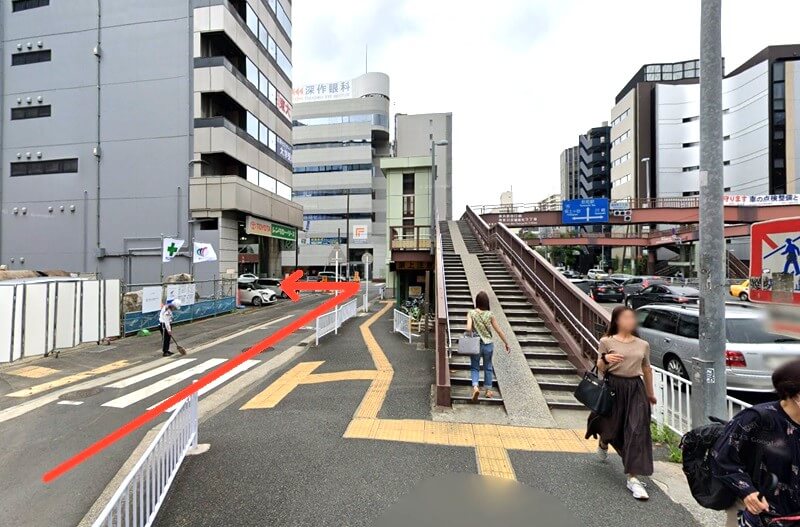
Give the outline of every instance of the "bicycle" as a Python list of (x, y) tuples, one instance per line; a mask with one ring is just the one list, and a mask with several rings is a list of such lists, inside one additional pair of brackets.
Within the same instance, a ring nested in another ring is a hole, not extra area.
[[(793, 513), (786, 515), (781, 515), (769, 511), (760, 514), (759, 517), (762, 527), (800, 527), (800, 512)], [(777, 476), (774, 474), (769, 474), (769, 485), (766, 487), (771, 494), (777, 487), (779, 482)], [(760, 493), (758, 497), (763, 500), (763, 493)]]

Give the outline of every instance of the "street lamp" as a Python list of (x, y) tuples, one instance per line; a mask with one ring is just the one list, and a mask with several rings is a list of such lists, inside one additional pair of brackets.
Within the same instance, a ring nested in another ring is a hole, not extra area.
[(445, 146), (449, 145), (449, 141), (445, 140), (436, 141), (431, 139), (431, 188), (430, 193), (431, 197), (430, 216), (430, 253), (434, 255), (434, 246), (433, 244), (434, 234), (436, 230), (436, 216), (435, 212), (436, 208), (435, 201), (435, 187), (438, 176), (436, 169), (436, 146)]

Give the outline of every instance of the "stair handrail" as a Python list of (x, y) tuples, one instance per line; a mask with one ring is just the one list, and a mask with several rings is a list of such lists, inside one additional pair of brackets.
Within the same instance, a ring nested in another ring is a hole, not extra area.
[(437, 220), (436, 228), (435, 264), (436, 300), (436, 331), (435, 336), (436, 358), (436, 405), (449, 407), (451, 403), (451, 386), (448, 356), (452, 345), (446, 289), (441, 231), (439, 222)]
[[(529, 247), (527, 243), (512, 232), (502, 223), (489, 227), (484, 220), (467, 206), (466, 218), (480, 238), (486, 241), (487, 248), (497, 248), (511, 260), (538, 294), (553, 309), (555, 320), (577, 340), (578, 349), (573, 350), (589, 361), (595, 360), (599, 339), (598, 326), (606, 326), (611, 316), (554, 268), (545, 258)], [(575, 299), (576, 306), (569, 306), (560, 298), (555, 289)], [(549, 286), (544, 280), (540, 273), (547, 275)]]

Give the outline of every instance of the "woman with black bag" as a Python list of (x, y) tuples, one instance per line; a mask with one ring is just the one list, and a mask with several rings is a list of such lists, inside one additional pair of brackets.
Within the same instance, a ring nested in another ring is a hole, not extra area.
[(586, 437), (599, 437), (598, 455), (602, 461), (607, 460), (609, 444), (620, 454), (627, 477), (627, 487), (637, 500), (648, 500), (649, 496), (638, 476), (650, 476), (653, 472), (653, 449), (650, 429), (651, 413), (650, 405), (655, 404), (649, 344), (636, 335), (637, 320), (634, 310), (624, 306), (619, 306), (613, 310), (607, 332), (600, 340), (598, 351), (597, 367), (604, 374), (610, 388), (614, 393), (612, 411), (607, 415), (590, 414)]

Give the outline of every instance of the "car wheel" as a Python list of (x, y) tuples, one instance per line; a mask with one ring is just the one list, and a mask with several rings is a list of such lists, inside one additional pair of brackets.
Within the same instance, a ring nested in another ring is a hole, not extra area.
[(745, 302), (749, 301), (749, 296), (747, 292), (742, 292), (741, 294), (740, 292), (739, 298), (741, 301), (745, 301)]
[(680, 377), (688, 380), (689, 376), (687, 371), (684, 365), (681, 360), (676, 355), (670, 355), (665, 358), (664, 366), (667, 372), (671, 373)]
[(252, 305), (256, 307), (260, 307), (262, 304), (262, 300), (260, 297), (256, 296), (252, 299)]

